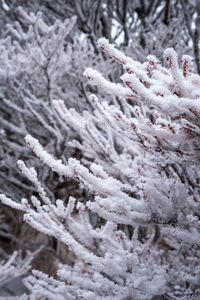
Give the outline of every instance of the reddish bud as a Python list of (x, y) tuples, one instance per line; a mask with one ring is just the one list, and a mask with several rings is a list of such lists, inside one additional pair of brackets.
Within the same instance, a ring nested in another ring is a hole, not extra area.
[(156, 95), (162, 97), (164, 97), (164, 94), (160, 93), (161, 92), (156, 92)]
[(131, 69), (130, 71), (130, 68), (126, 68), (127, 73), (131, 74), (135, 74), (134, 73)]
[(135, 130), (136, 130), (136, 125), (133, 123), (131, 123), (132, 128)]

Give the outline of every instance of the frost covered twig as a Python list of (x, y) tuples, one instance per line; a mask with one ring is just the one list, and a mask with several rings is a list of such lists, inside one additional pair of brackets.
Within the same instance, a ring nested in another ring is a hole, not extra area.
[(31, 268), (31, 262), (40, 250), (40, 249), (36, 251), (31, 253), (32, 252), (27, 253), (26, 257), (24, 258), (22, 258), (22, 253), (18, 251), (13, 252), (13, 253), (7, 261), (7, 262), (0, 261), (0, 273), (1, 275), (0, 286), (4, 285), (6, 283), (12, 279), (26, 274)]

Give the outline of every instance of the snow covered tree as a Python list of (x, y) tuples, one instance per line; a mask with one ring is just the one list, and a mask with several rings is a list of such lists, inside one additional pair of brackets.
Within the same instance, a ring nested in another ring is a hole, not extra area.
[[(1, 64), (0, 83), (1, 87), (0, 132), (1, 139), (0, 152), (1, 163), (0, 178), (0, 185), (1, 192), (6, 192), (20, 197), (26, 190), (27, 195), (33, 191), (33, 188), (28, 185), (27, 182), (22, 180), (19, 173), (13, 167), (18, 159), (29, 159), (30, 163), (32, 159), (31, 153), (27, 150), (23, 137), (29, 133), (33, 135), (48, 145), (49, 150), (51, 150), (57, 155), (65, 159), (69, 156), (65, 146), (69, 133), (66, 127), (57, 115), (56, 111), (52, 109), (52, 102), (54, 98), (60, 98), (64, 100), (67, 107), (75, 107), (80, 111), (90, 106), (85, 95), (87, 88), (87, 82), (81, 79), (83, 71), (87, 65), (95, 66), (94, 55), (92, 51), (85, 40), (82, 40), (82, 44), (79, 43), (79, 36), (74, 31), (74, 36), (73, 43), (69, 43), (68, 39), (74, 26), (76, 18), (68, 19), (63, 22), (57, 20), (52, 26), (48, 26), (43, 20), (41, 13), (27, 15), (23, 9), (19, 8), (18, 11), (28, 28), (24, 29), (19, 23), (7, 26), (10, 33), (9, 37), (0, 40), (0, 54)], [(46, 187), (60, 184), (59, 178), (50, 178), (48, 173), (43, 170), (40, 177)], [(98, 60), (103, 71), (106, 65), (102, 56), (98, 55)], [(51, 140), (47, 140), (47, 136), (52, 136)]]
[[(164, 68), (154, 56), (148, 56), (145, 64), (135, 61), (118, 50), (104, 38), (98, 41), (99, 48), (123, 66), (124, 73), (121, 79), (123, 84), (110, 82), (97, 71), (89, 68), (84, 72), (90, 83), (97, 86), (111, 97), (116, 96), (118, 101), (100, 101), (94, 93), (89, 97), (94, 112), (85, 111), (81, 114), (74, 109), (68, 109), (62, 100), (54, 100), (52, 104), (60, 117), (60, 121), (78, 132), (81, 141), (73, 140), (67, 146), (79, 148), (83, 154), (82, 162), (73, 157), (66, 161), (58, 160), (48, 153), (34, 137), (27, 135), (25, 139), (27, 144), (41, 161), (61, 176), (75, 179), (94, 196), (92, 200), (84, 202), (78, 201), (73, 197), (69, 197), (67, 205), (60, 198), (53, 202), (38, 179), (36, 170), (26, 166), (22, 160), (18, 160), (18, 167), (35, 187), (37, 194), (32, 195), (30, 201), (24, 198), (19, 203), (2, 194), (0, 198), (2, 203), (24, 212), (24, 220), (34, 228), (60, 241), (74, 254), (72, 264), (59, 264), (56, 279), (36, 270), (32, 270), (33, 275), (26, 278), (25, 283), (33, 297), (68, 299), (151, 299), (158, 296), (174, 299), (188, 299), (200, 293), (200, 269), (199, 265), (200, 253), (200, 175), (198, 166), (199, 162), (199, 122), (200, 76), (192, 72), (192, 59), (188, 56), (183, 56), (183, 67), (179, 69), (176, 52), (171, 48), (165, 50), (164, 56), (169, 68)], [(91, 213), (101, 218), (100, 226), (91, 222)], [(30, 296), (23, 295), (24, 300)]]
[(32, 2), (25, 0), (2, 0), (0, 3), (0, 36), (5, 37), (8, 33), (5, 27), (7, 23), (11, 24), (17, 21), (24, 25), (22, 20), (15, 7), (22, 6), (28, 13), (42, 11), (45, 21), (48, 25), (54, 23), (56, 19), (63, 21), (67, 18), (77, 15), (77, 26), (82, 35), (86, 35), (91, 45), (97, 53), (96, 40), (101, 37), (104, 36), (111, 41), (116, 43), (120, 46), (130, 46), (134, 50), (134, 59), (142, 58), (144, 61), (146, 56), (150, 53), (162, 58), (162, 52), (167, 47), (174, 47), (181, 55), (184, 48), (185, 53), (194, 55), (196, 68), (200, 74), (199, 39), (199, 28), (200, 12), (199, 10), (200, 4), (199, 0), (142, 0), (144, 1), (136, 0), (92, 0), (92, 2), (88, 0), (59, 0), (55, 3), (51, 1), (43, 0), (36, 0)]
[[(76, 20), (67, 20), (63, 23), (58, 21), (51, 27), (46, 25), (41, 18), (41, 14), (28, 16), (22, 9), (18, 10), (29, 25), (28, 32), (24, 31), (18, 22), (13, 26), (8, 25), (10, 32), (10, 36), (0, 41), (1, 53), (1, 113), (0, 117), (1, 131), (1, 156), (2, 160), (1, 165), (1, 183), (1, 190), (6, 183), (7, 192), (12, 193), (19, 194), (20, 190), (28, 188), (25, 182), (23, 183), (12, 167), (13, 163), (20, 157), (28, 158), (29, 154), (24, 147), (23, 137), (27, 132), (32, 132), (43, 140), (45, 140), (47, 135), (53, 136), (54, 143), (49, 147), (55, 147), (61, 154), (63, 139), (67, 138), (61, 132), (62, 130), (59, 122), (56, 122), (56, 114), (50, 109), (52, 98), (56, 94), (62, 93), (62, 98), (65, 98), (62, 89), (61, 82), (67, 75), (69, 71), (68, 65), (70, 49), (64, 50), (64, 42), (66, 37), (72, 29)], [(7, 159), (3, 161), (6, 152)], [(45, 176), (42, 178), (45, 183)], [(43, 125), (39, 129), (39, 124)]]

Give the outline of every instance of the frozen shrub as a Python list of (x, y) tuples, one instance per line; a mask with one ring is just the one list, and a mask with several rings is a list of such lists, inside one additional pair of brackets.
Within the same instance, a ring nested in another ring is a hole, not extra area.
[[(59, 264), (57, 280), (39, 271), (33, 270), (33, 275), (24, 280), (32, 296), (65, 299), (150, 299), (155, 296), (165, 296), (176, 300), (182, 297), (190, 297), (199, 293), (200, 268), (198, 262), (200, 258), (199, 179), (199, 121), (200, 111), (198, 102), (200, 98), (200, 77), (191, 71), (192, 59), (188, 56), (183, 56), (183, 67), (179, 69), (176, 52), (172, 48), (165, 51), (164, 56), (169, 68), (162, 67), (154, 56), (149, 56), (146, 62), (142, 64), (124, 55), (105, 39), (100, 39), (98, 42), (99, 48), (124, 66), (124, 74), (121, 78), (124, 84), (116, 84), (107, 80), (98, 72), (90, 68), (86, 70), (84, 74), (92, 84), (96, 85), (106, 93), (119, 99), (115, 104), (99, 100), (94, 94), (89, 97), (94, 108), (93, 113), (86, 111), (80, 114), (73, 109), (67, 109), (61, 100), (54, 100), (53, 104), (60, 117), (60, 121), (71, 127), (80, 134), (82, 142), (72, 141), (70, 146), (79, 147), (83, 154), (83, 163), (72, 157), (66, 162), (56, 159), (43, 148), (37, 139), (29, 135), (25, 138), (28, 145), (39, 159), (59, 175), (77, 180), (94, 196), (94, 201), (79, 202), (73, 197), (69, 197), (68, 204), (64, 205), (63, 201), (58, 199), (53, 203), (38, 179), (36, 169), (27, 167), (23, 161), (18, 160), (18, 167), (36, 188), (38, 195), (33, 195), (29, 201), (24, 198), (20, 204), (1, 194), (1, 202), (16, 209), (24, 211), (24, 220), (34, 228), (57, 239), (68, 246), (75, 256), (73, 266), (66, 264)], [(103, 219), (100, 226), (92, 227), (89, 216), (89, 212), (99, 215)], [(146, 232), (139, 241), (138, 236), (142, 227)]]

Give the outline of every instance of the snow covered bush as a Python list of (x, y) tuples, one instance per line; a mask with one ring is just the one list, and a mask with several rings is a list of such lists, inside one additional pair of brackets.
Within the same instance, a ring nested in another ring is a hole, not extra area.
[[(123, 84), (110, 82), (95, 70), (88, 68), (83, 72), (91, 84), (97, 86), (111, 97), (116, 96), (116, 101), (102, 101), (94, 94), (89, 97), (94, 112), (85, 111), (81, 114), (74, 109), (68, 109), (62, 100), (53, 100), (52, 104), (60, 117), (60, 122), (72, 127), (80, 136), (80, 143), (75, 138), (67, 146), (79, 148), (83, 154), (82, 162), (73, 157), (65, 161), (56, 159), (43, 148), (37, 139), (28, 134), (25, 139), (27, 144), (41, 161), (61, 176), (75, 179), (94, 196), (94, 200), (83, 202), (78, 201), (73, 197), (69, 197), (67, 205), (59, 198), (54, 203), (38, 179), (36, 170), (26, 166), (22, 160), (18, 160), (18, 167), (34, 186), (37, 192), (32, 195), (30, 201), (24, 198), (18, 203), (3, 194), (0, 198), (2, 203), (24, 212), (24, 220), (34, 228), (56, 239), (67, 246), (74, 255), (73, 264), (60, 264), (57, 272), (58, 278), (54, 278), (36, 270), (25, 280), (25, 284), (29, 289), (32, 296), (38, 298), (57, 299), (151, 299), (155, 296), (168, 297), (168, 299), (187, 299), (199, 293), (200, 279), (200, 204), (199, 193), (200, 189), (199, 156), (200, 110), (198, 102), (200, 98), (200, 77), (192, 72), (192, 59), (188, 56), (183, 56), (183, 67), (179, 68), (177, 55), (173, 49), (166, 49), (164, 55), (168, 68), (161, 66), (154, 56), (148, 56), (146, 63), (141, 63), (126, 56), (103, 38), (98, 41), (99, 48), (123, 66), (124, 74), (121, 78)], [(91, 224), (90, 212), (102, 218), (99, 227)]]
[[(30, 155), (27, 151), (23, 141), (23, 136), (31, 132), (45, 142), (47, 134), (53, 138), (50, 147), (56, 148), (58, 152), (62, 152), (62, 144), (65, 137), (55, 113), (51, 108), (51, 100), (53, 95), (62, 93), (63, 97), (61, 82), (63, 77), (66, 77), (69, 71), (68, 64), (70, 56), (64, 48), (64, 42), (66, 37), (72, 29), (76, 19), (68, 20), (62, 23), (58, 21), (52, 26), (47, 26), (43, 21), (40, 13), (28, 16), (22, 9), (18, 9), (20, 13), (29, 26), (27, 32), (23, 30), (19, 23), (9, 26), (10, 33), (9, 37), (0, 41), (1, 72), (0, 74), (1, 82), (1, 112), (0, 116), (1, 134), (1, 170), (0, 177), (2, 191), (6, 183), (7, 192), (17, 194), (24, 189), (31, 190), (25, 182), (21, 182), (20, 178), (12, 166), (21, 157), (28, 159)], [(46, 182), (45, 173), (42, 179)]]
[[(24, 159), (33, 165), (32, 154), (28, 151), (24, 141), (24, 136), (29, 133), (36, 137), (47, 146), (49, 150), (53, 152), (64, 160), (73, 154), (64, 146), (69, 136), (73, 134), (60, 119), (52, 106), (53, 98), (62, 99), (67, 107), (76, 107), (78, 111), (82, 111), (84, 107), (89, 109), (90, 105), (86, 97), (87, 84), (87, 80), (83, 78), (82, 73), (87, 65), (95, 66), (97, 59), (101, 69), (105, 69), (106, 62), (100, 54), (96, 55), (87, 40), (82, 37), (82, 42), (79, 43), (80, 36), (75, 27), (76, 17), (73, 17), (62, 22), (58, 20), (51, 26), (46, 24), (41, 13), (33, 14), (28, 15), (22, 8), (18, 8), (18, 13), (21, 17), (21, 23), (16, 22), (12, 24), (7, 25), (9, 34), (7, 37), (0, 40), (0, 85), (1, 89), (0, 96), (1, 101), (0, 120), (0, 136), (1, 140), (0, 151), (0, 191), (8, 193), (11, 197), (15, 196), (21, 197), (23, 193), (30, 195), (34, 190), (21, 176), (14, 166), (15, 166), (18, 159)], [(47, 188), (53, 185), (55, 189), (61, 182), (58, 176), (50, 175), (45, 169), (38, 175)], [(52, 139), (48, 139), (49, 135)]]

